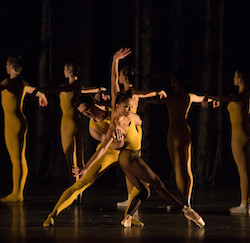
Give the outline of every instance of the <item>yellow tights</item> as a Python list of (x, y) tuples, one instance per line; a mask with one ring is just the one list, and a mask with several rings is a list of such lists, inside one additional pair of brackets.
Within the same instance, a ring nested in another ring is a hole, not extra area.
[(242, 136), (234, 136), (236, 137), (232, 137), (231, 144), (233, 156), (238, 169), (239, 174), (240, 178), (241, 199), (242, 204), (243, 203), (247, 203), (249, 199), (250, 195), (249, 177), (250, 175), (250, 143), (249, 139), (245, 138)]
[(5, 197), (0, 200), (3, 201), (24, 201), (23, 193), (28, 173), (28, 169), (27, 162), (25, 154), (26, 144), (26, 137), (27, 131), (25, 121), (20, 119), (14, 114), (5, 114), (5, 132), (4, 130), (6, 146), (9, 153), (12, 166), (12, 176), (13, 184), (12, 193)]

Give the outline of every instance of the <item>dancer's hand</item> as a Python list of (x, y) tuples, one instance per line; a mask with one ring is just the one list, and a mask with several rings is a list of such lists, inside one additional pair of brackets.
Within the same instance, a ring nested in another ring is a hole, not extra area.
[(213, 108), (216, 108), (220, 106), (220, 101), (216, 100), (214, 100), (213, 103)]
[(84, 176), (86, 174), (87, 170), (83, 168), (83, 169), (78, 168), (80, 167), (74, 166), (72, 169), (73, 175), (74, 177), (78, 177), (79, 176), (80, 181)]
[(124, 49), (122, 48), (114, 54), (113, 59), (115, 61), (119, 61), (119, 60), (124, 58), (130, 54), (131, 52), (130, 48), (126, 48)]
[(45, 94), (39, 91), (38, 90), (37, 95), (39, 98), (39, 105), (43, 107), (48, 105), (48, 102), (46, 97)]
[(80, 172), (80, 168), (77, 166), (73, 165), (72, 169), (72, 173), (75, 174)]
[(120, 127), (116, 127), (114, 133), (115, 137), (118, 142), (121, 142), (124, 138), (124, 132)]
[(101, 94), (101, 98), (105, 101), (110, 100), (110, 95), (103, 93)]
[(165, 98), (167, 98), (167, 95), (165, 91), (163, 90), (160, 91), (156, 93), (160, 96), (160, 99)]

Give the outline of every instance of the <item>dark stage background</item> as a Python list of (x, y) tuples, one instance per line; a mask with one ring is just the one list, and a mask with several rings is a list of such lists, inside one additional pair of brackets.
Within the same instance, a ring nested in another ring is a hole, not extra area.
[[(248, 65), (250, 36), (250, 5), (250, 1), (200, 0), (128, 0), (124, 1), (112, 0), (105, 1), (89, 0), (53, 0), (30, 0), (16, 1), (1, 0), (0, 13), (1, 36), (0, 41), (0, 79), (6, 78), (5, 65), (8, 54), (17, 53), (24, 57), (25, 65), (23, 76), (31, 85), (39, 87), (56, 86), (63, 83), (63, 64), (70, 59), (79, 59), (82, 66), (80, 77), (81, 83), (87, 86), (109, 86), (109, 71), (112, 54), (121, 47), (131, 47), (133, 54), (121, 62), (122, 65), (134, 65), (139, 73), (135, 87), (147, 91), (153, 89), (169, 89), (169, 78), (171, 71), (182, 66), (186, 67), (191, 75), (191, 91), (203, 94), (228, 94), (232, 89), (233, 69), (239, 61)], [(225, 104), (214, 111), (210, 106), (207, 110), (196, 104), (192, 107), (189, 117), (189, 123), (192, 131), (193, 149), (192, 161), (196, 185), (238, 185), (238, 174), (230, 151), (230, 125)], [(57, 179), (67, 181), (66, 164), (60, 142), (60, 118), (61, 114), (57, 95), (49, 95), (49, 106), (42, 109), (27, 96), (25, 102), (25, 112), (29, 124), (27, 151), (28, 162), (30, 171), (28, 185), (35, 183), (47, 183)], [(148, 102), (141, 102), (140, 111), (144, 123), (143, 156), (155, 171), (168, 183), (174, 183), (173, 169), (168, 156), (166, 140), (168, 125), (168, 114), (165, 106)], [(10, 182), (11, 165), (5, 145), (3, 134), (3, 113), (1, 109), (0, 172), (1, 182)], [(84, 117), (85, 162), (94, 151), (96, 143), (88, 134), (88, 120)], [(119, 169), (112, 169), (105, 181), (121, 180)]]

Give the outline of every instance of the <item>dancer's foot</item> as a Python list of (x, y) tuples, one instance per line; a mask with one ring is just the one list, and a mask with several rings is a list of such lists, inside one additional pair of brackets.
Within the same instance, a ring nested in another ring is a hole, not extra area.
[[(140, 221), (141, 220), (135, 218), (130, 215), (128, 215), (121, 221), (121, 225), (122, 225), (127, 228), (127, 227), (131, 227), (132, 225), (142, 227), (144, 226), (144, 223)], [(131, 216), (132, 218), (132, 219), (130, 218)], [(128, 216), (130, 217), (127, 217)]]
[(192, 221), (198, 226), (201, 228), (203, 228), (205, 225), (205, 223), (200, 215), (191, 208), (186, 206), (184, 206), (182, 210), (184, 214), (184, 216), (188, 219)]
[(128, 214), (127, 214), (121, 223), (125, 228), (131, 227), (132, 223), (132, 216)]
[(240, 206), (230, 208), (229, 210), (231, 214), (247, 214), (248, 212), (247, 204), (245, 204), (241, 203)]
[(52, 216), (48, 216), (47, 218), (43, 223), (43, 227), (47, 227), (54, 226), (54, 218)]
[(127, 207), (129, 203), (129, 198), (126, 200), (121, 202), (117, 202), (117, 207)]
[(24, 199), (23, 195), (18, 195), (18, 201), (23, 202), (24, 200)]
[(0, 201), (5, 202), (16, 202), (20, 201), (17, 195), (18, 194), (11, 194), (13, 193), (9, 194), (9, 195), (5, 197), (0, 199)]

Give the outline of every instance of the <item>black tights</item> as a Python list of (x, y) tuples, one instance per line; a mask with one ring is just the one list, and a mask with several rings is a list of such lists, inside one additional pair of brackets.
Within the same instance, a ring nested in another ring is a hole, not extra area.
[(141, 192), (135, 197), (134, 197), (128, 209), (128, 214), (132, 215), (139, 207), (150, 195), (150, 189), (148, 183), (153, 187), (161, 198), (167, 202), (170, 203), (177, 208), (181, 209), (184, 205), (175, 197), (167, 190), (165, 186), (161, 180), (150, 168), (143, 160), (143, 159), (138, 156), (138, 151), (127, 150), (125, 149), (120, 152), (119, 159), (120, 165), (125, 174), (133, 185)]

